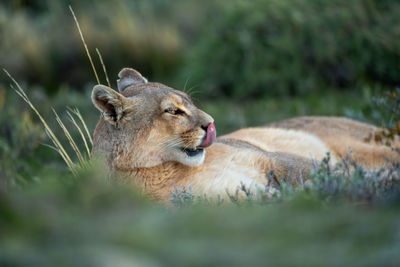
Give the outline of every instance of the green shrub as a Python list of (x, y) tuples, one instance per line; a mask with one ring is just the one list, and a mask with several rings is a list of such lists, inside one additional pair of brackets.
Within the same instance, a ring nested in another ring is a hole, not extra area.
[[(35, 2), (29, 1), (12, 1), (0, 4), (0, 63), (12, 73), (23, 78), (30, 84), (39, 84), (52, 92), (58, 90), (59, 84), (68, 84), (75, 88), (95, 80), (67, 4), (72, 4), (79, 20), (96, 65), (99, 63), (94, 48), (98, 47), (103, 56), (111, 81), (115, 81), (117, 72), (124, 66), (135, 67), (151, 80), (161, 81), (181, 89), (199, 85), (198, 90), (209, 96), (233, 96), (239, 99), (263, 96), (313, 93), (319, 90), (329, 89), (355, 90), (366, 86), (384, 89), (400, 83), (400, 30), (400, 1), (363, 0), (357, 1), (334, 0), (330, 1), (312, 0), (265, 0), (245, 1), (239, 0), (211, 1), (170, 1), (164, 0), (140, 1), (117, 0), (113, 3), (106, 1), (56, 1), (44, 0)], [(99, 67), (101, 81), (105, 82)]]
[[(386, 97), (376, 98), (374, 99), (377, 104), (385, 109), (386, 113), (390, 114), (386, 117), (390, 119), (388, 121), (382, 120), (383, 127), (380, 131), (368, 137), (376, 142), (385, 144), (388, 146), (392, 146), (394, 140), (400, 137), (400, 88), (398, 88), (392, 92), (386, 92)], [(400, 151), (398, 147), (396, 151)]]
[(215, 14), (210, 15), (208, 26), (192, 51), (182, 72), (184, 77), (191, 77), (191, 83), (201, 85), (202, 91), (215, 96), (232, 96), (236, 98), (294, 94), (306, 94), (329, 88), (338, 88), (344, 90), (354, 90), (366, 86), (386, 88), (400, 83), (400, 1), (364, 0), (359, 1), (337, 0), (328, 1), (316, 0), (301, 0), (289, 1), (285, 0), (267, 1), (263, 0), (247, 1), (238, 1), (222, 2)]
[[(35, 182), (39, 182), (39, 178), (41, 174), (50, 172), (54, 173), (54, 177), (58, 177), (63, 173), (69, 172), (67, 166), (60, 155), (55, 151), (47, 146), (54, 145), (49, 137), (49, 133), (45, 129), (37, 116), (13, 89), (4, 87), (0, 83), (0, 187), (8, 185), (13, 186), (21, 186)], [(92, 133), (99, 116), (95, 109), (91, 104), (90, 99), (90, 91), (85, 95), (65, 87), (59, 90), (55, 96), (51, 97), (47, 96), (41, 88), (23, 88), (25, 90), (56, 136), (59, 138), (60, 142), (73, 161), (77, 163), (78, 159), (75, 155), (74, 150), (70, 147), (68, 139), (64, 134), (62, 129), (58, 123), (54, 114), (52, 108), (57, 112), (81, 151), (85, 150), (85, 146), (80, 134), (67, 114), (68, 108), (78, 108), (82, 112), (87, 123), (88, 131)], [(81, 122), (76, 119), (79, 126)]]

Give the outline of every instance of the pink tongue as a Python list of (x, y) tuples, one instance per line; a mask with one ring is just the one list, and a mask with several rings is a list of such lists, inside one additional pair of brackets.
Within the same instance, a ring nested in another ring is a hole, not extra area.
[(204, 140), (200, 145), (199, 147), (204, 148), (210, 146), (216, 139), (216, 130), (214, 122), (212, 123), (210, 123), (207, 128), (206, 138)]

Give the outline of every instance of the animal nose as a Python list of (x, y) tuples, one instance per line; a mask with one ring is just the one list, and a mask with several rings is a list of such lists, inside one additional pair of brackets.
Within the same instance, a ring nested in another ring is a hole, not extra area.
[(204, 131), (208, 132), (210, 128), (211, 129), (216, 127), (215, 126), (214, 122), (211, 122), (204, 125), (201, 125), (201, 127)]

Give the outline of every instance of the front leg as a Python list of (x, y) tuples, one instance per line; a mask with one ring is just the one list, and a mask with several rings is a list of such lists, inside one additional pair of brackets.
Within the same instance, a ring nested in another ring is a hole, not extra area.
[[(202, 166), (198, 168), (195, 173), (191, 173), (189, 181), (195, 193), (201, 195), (206, 194), (209, 196), (226, 195), (226, 193), (235, 194), (236, 190), (243, 185), (255, 192), (265, 189), (272, 169), (274, 184), (279, 185), (281, 181), (286, 181), (290, 177), (290, 183), (294, 186), (298, 186), (300, 180), (308, 177), (313, 166), (312, 161), (306, 158), (287, 153), (275, 152), (267, 152), (256, 147), (244, 144), (240, 141), (235, 141), (235, 143), (227, 144), (221, 142), (214, 145), (212, 149), (208, 150), (206, 160)], [(185, 183), (186, 187), (189, 184)]]
[(310, 173), (314, 168), (313, 160), (312, 159), (285, 152), (269, 152), (245, 141), (227, 138), (220, 138), (217, 142), (225, 145), (224, 149), (219, 149), (220, 151), (224, 150), (228, 150), (230, 154), (236, 154), (242, 157), (235, 163), (241, 165), (242, 168), (256, 168), (260, 170), (262, 174), (261, 177), (257, 177), (257, 181), (260, 183), (266, 183), (268, 179), (271, 180), (268, 174), (272, 171), (273, 175), (272, 176), (275, 183), (279, 184), (282, 179), (285, 183), (287, 178), (289, 178), (292, 185), (296, 187), (299, 183), (300, 179), (308, 179)]
[(288, 183), (292, 186), (296, 187), (308, 180), (312, 171), (315, 169), (313, 160), (305, 157), (298, 156), (293, 154), (282, 152), (265, 152), (266, 163), (264, 167), (265, 172), (269, 183), (273, 182), (280, 186), (280, 182)]

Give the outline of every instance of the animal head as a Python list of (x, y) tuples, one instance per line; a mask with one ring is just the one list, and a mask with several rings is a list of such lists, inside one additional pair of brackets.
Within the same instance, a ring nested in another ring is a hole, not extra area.
[(205, 148), (211, 145), (216, 140), (216, 131), (213, 118), (209, 115), (195, 106), (190, 98), (186, 93), (171, 88), (162, 84), (149, 82), (138, 72), (129, 68), (123, 68), (119, 74), (118, 86), (119, 92), (103, 85), (97, 85), (93, 88), (92, 101), (95, 107), (102, 113), (94, 134), (93, 152), (103, 154), (114, 168), (152, 167), (170, 161), (178, 162), (190, 166), (197, 166), (203, 163), (205, 156)]

